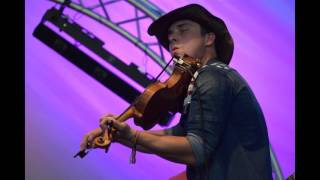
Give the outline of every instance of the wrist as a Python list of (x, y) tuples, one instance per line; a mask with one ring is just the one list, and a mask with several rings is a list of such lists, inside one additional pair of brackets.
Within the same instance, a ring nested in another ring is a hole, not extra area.
[(134, 143), (136, 136), (138, 132), (137, 130), (131, 129), (130, 132), (130, 136), (129, 134), (128, 140), (132, 143)]

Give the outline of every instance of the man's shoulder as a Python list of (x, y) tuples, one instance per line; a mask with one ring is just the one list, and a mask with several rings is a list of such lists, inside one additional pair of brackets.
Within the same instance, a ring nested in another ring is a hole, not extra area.
[(245, 79), (243, 78), (237, 70), (223, 63), (218, 63), (209, 65), (206, 66), (199, 71), (199, 75), (198, 79), (199, 83), (204, 82), (210, 82), (215, 83), (213, 82), (228, 84), (228, 86), (234, 88), (235, 92), (239, 92), (243, 87), (249, 86)]
[(229, 74), (233, 71), (235, 71), (236, 70), (227, 65), (223, 63), (218, 62), (214, 62), (216, 63), (209, 64), (205, 66), (199, 70), (199, 76), (210, 78), (217, 78), (228, 79), (230, 75)]
[(205, 87), (205, 89), (209, 89), (212, 88), (212, 89), (216, 88), (220, 86), (227, 87), (232, 87), (232, 80), (231, 82), (227, 74), (229, 70), (228, 71), (227, 67), (221, 65), (215, 66), (217, 65), (207, 65), (199, 70), (199, 73), (196, 79), (197, 86), (198, 85), (202, 87)]
[(232, 71), (234, 71), (236, 70), (226, 64), (225, 64), (221, 62), (216, 62), (218, 61), (205, 65), (203, 68), (200, 69), (201, 74), (203, 72), (205, 72), (218, 73), (225, 74)]

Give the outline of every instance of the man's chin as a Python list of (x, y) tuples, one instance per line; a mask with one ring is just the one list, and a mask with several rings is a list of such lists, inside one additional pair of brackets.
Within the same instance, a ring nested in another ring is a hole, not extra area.
[(174, 51), (174, 52), (170, 54), (175, 57), (180, 57), (180, 58), (184, 56), (185, 53), (177, 51)]
[(188, 56), (193, 58), (195, 57), (188, 55), (190, 54), (184, 53), (178, 52), (180, 53), (173, 53), (173, 57), (183, 58), (184, 56)]

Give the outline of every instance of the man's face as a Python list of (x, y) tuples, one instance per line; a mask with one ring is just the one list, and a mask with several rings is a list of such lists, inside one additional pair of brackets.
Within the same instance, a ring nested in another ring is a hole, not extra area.
[(192, 57), (197, 58), (201, 58), (204, 52), (205, 46), (205, 37), (201, 35), (201, 28), (199, 24), (193, 21), (189, 20), (179, 20), (181, 21), (177, 21), (170, 26), (168, 30), (169, 48), (171, 55), (181, 55), (186, 54)]

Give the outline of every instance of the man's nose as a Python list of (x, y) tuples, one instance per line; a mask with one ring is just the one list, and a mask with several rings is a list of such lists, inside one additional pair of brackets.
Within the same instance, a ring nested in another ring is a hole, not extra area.
[(177, 34), (173, 32), (174, 33), (169, 34), (168, 39), (170, 44), (174, 42), (177, 42), (178, 38)]

